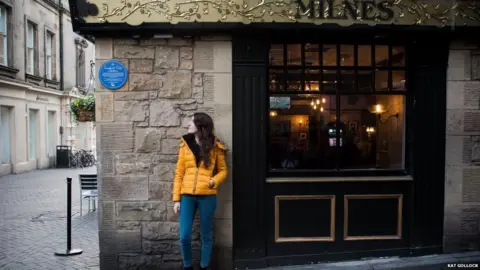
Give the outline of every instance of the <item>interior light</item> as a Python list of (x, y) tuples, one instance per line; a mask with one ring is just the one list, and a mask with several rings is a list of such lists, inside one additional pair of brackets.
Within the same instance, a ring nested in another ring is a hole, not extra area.
[(318, 104), (320, 104), (320, 100), (318, 98), (316, 102)]
[(324, 98), (322, 98), (322, 103), (326, 103), (326, 99)]
[(324, 108), (322, 107), (320, 107), (320, 111), (323, 112), (324, 110)]

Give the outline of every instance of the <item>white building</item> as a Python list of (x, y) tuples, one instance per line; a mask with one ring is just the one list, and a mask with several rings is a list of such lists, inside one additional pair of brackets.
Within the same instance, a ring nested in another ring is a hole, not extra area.
[(70, 145), (74, 148), (91, 149), (95, 142), (92, 122), (79, 125), (73, 123), (68, 104), (88, 87), (90, 72), (90, 63), (93, 63), (95, 55), (95, 45), (73, 32), (68, 5), (57, 0), (0, 0), (0, 175), (19, 173), (42, 168), (55, 167), (56, 145)]

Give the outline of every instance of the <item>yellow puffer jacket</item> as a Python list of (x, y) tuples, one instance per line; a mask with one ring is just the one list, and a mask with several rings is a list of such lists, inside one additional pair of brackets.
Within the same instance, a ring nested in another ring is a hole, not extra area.
[[(216, 139), (215, 140), (214, 146), (210, 153), (210, 165), (207, 169), (202, 161), (197, 168), (196, 158), (185, 139), (187, 135), (180, 140), (179, 155), (176, 167), (173, 190), (173, 201), (175, 202), (180, 201), (180, 194), (201, 195), (216, 195), (218, 186), (226, 179), (228, 172), (227, 165), (225, 159), (225, 153), (226, 149), (224, 145)], [(210, 178), (213, 178), (214, 185), (211, 189), (209, 186)]]

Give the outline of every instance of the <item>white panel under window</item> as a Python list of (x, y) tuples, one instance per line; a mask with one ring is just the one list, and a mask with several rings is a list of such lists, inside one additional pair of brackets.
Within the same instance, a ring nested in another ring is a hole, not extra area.
[(6, 8), (2, 6), (0, 6), (0, 64), (3, 65), (7, 66), (8, 64), (8, 48), (7, 43), (8, 45), (7, 38), (7, 29), (8, 23), (7, 18), (8, 14)]
[(48, 156), (54, 156), (55, 154), (55, 129), (56, 131), (55, 124), (56, 115), (55, 111), (49, 111), (48, 114), (47, 139), (47, 146)]
[(46, 37), (45, 47), (46, 67), (46, 78), (48, 79), (52, 79), (52, 69), (53, 71), (52, 61), (53, 41), (53, 35), (49, 32), (47, 32)]
[(32, 23), (28, 23), (27, 26), (27, 73), (32, 74), (34, 74), (35, 52), (35, 27)]
[(36, 158), (36, 152), (37, 128), (37, 118), (36, 120), (37, 111), (29, 109), (29, 137), (28, 135), (29, 140), (29, 160), (35, 160)]
[(10, 164), (10, 155), (11, 157), (10, 149), (10, 145), (11, 123), (11, 109), (7, 107), (0, 107), (0, 149), (1, 157), (0, 164)]

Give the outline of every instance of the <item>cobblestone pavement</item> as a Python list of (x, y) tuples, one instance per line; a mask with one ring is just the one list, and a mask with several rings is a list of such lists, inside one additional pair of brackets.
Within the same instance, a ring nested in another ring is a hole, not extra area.
[[(83, 216), (79, 212), (80, 208), (79, 185), (77, 177), (79, 173), (96, 173), (96, 167), (82, 169), (53, 169), (41, 170), (15, 175), (8, 175), (0, 178), (0, 269), (24, 270), (51, 269), (99, 269), (98, 250), (98, 235), (97, 231), (98, 225), (96, 212), (88, 212), (88, 202), (84, 200), (83, 209)], [(83, 254), (69, 257), (58, 257), (53, 253), (66, 249), (66, 200), (67, 186), (66, 177), (72, 177), (72, 248), (78, 248), (83, 250)]]

